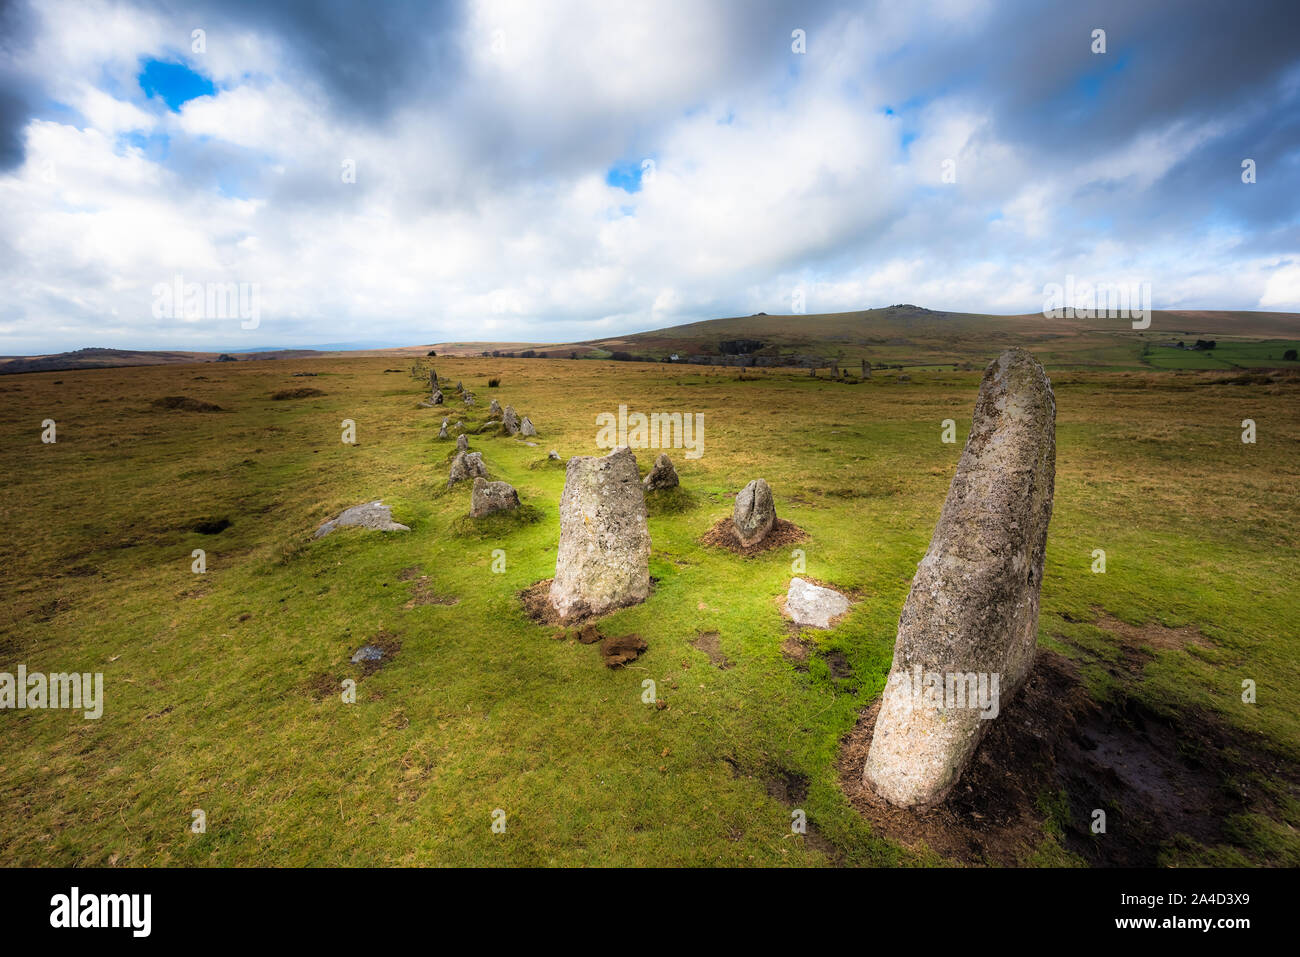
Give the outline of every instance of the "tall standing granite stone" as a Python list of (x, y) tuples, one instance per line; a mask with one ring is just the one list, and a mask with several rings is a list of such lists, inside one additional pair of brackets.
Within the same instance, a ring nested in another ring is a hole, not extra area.
[(747, 547), (762, 541), (774, 527), (776, 520), (774, 504), (770, 488), (764, 479), (760, 478), (748, 483), (736, 497), (733, 513), (733, 525), (741, 544)]
[(630, 449), (624, 446), (603, 457), (579, 456), (569, 459), (560, 506), (561, 531), (557, 557), (556, 574), (549, 593), (550, 603), (562, 622), (586, 615), (597, 615), (645, 600), (649, 594), (649, 570), (650, 540), (645, 499), (635, 458)]
[[(1011, 349), (999, 356), (986, 370), (975, 407), (972, 428), (928, 550), (920, 563), (900, 619), (892, 667), (876, 722), (863, 777), (885, 799), (899, 806), (930, 805), (941, 802), (958, 780), (993, 718), (1025, 681), (1034, 659), (1046, 540), (1053, 502), (1055, 463), (1055, 402), (1050, 383), (1038, 361), (1021, 349)], [(974, 692), (984, 675), (984, 694)]]

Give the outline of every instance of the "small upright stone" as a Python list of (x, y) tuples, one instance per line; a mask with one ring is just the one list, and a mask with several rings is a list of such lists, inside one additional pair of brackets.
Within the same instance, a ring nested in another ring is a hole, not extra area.
[(761, 542), (775, 526), (776, 516), (771, 490), (764, 479), (760, 478), (749, 482), (736, 497), (733, 515), (733, 524), (741, 545), (747, 547)]
[(537, 437), (537, 432), (530, 419), (526, 415), (520, 423), (519, 429), (521, 436), (532, 437)]
[(562, 622), (584, 615), (597, 615), (643, 601), (648, 597), (650, 541), (644, 493), (632, 450), (624, 446), (603, 457), (577, 456), (568, 461), (564, 488), (560, 503), (560, 535), (555, 576), (549, 594), (550, 604)]
[(431, 403), (436, 406), (444, 404), (444, 397), (442, 392), (435, 388), (431, 396)]
[(469, 447), (467, 435), (461, 432), (456, 439), (456, 447), (458, 451), (468, 451)]
[(507, 435), (513, 435), (518, 434), (520, 428), (518, 416), (512, 406), (507, 405), (504, 410), (502, 418), (502, 425)]
[(957, 782), (992, 720), (1022, 685), (1034, 661), (1046, 541), (1053, 503), (1055, 464), (1055, 402), (1050, 382), (1038, 362), (1025, 350), (1011, 348), (987, 367), (976, 402), (971, 429), (927, 553), (918, 566), (899, 624), (891, 671), (883, 694), (864, 771), (864, 780), (889, 802), (900, 806), (931, 805), (942, 801)]
[(516, 490), (509, 484), (503, 481), (490, 482), (482, 477), (475, 477), (473, 484), (471, 498), (471, 516), (480, 517), (494, 512), (519, 508), (520, 504)]
[(458, 381), (454, 390), (458, 393), (464, 393), (465, 390), (461, 381)]
[(475, 404), (475, 398), (473, 393), (469, 392), (464, 392), (464, 402), (466, 406), (471, 407)]
[(450, 468), (448, 484), (449, 488), (457, 482), (487, 475), (485, 466), (482, 460), (482, 453), (476, 452), (457, 451)]
[(493, 398), (490, 403), (489, 408), (489, 417), (501, 416), (502, 412), (502, 409), (499, 402), (496, 398)]
[(561, 457), (557, 450), (553, 449), (548, 452), (548, 460), (559, 461)]
[(652, 468), (643, 481), (646, 491), (651, 491), (679, 486), (679, 479), (668, 455), (662, 452), (657, 456)]
[(445, 417), (442, 421), (441, 427), (437, 438), (441, 440), (449, 439), (448, 426), (448, 421)]

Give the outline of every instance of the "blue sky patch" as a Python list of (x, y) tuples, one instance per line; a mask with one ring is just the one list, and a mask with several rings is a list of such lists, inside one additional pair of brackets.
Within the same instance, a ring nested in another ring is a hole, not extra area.
[(622, 163), (616, 164), (609, 169), (606, 176), (607, 185), (622, 189), (626, 192), (631, 193), (639, 192), (641, 188), (642, 169), (640, 161), (633, 163)]
[(143, 62), (144, 66), (138, 78), (141, 89), (151, 98), (155, 96), (160, 97), (172, 111), (177, 112), (184, 103), (196, 98), (215, 93), (215, 88), (212, 82), (183, 64), (150, 59)]

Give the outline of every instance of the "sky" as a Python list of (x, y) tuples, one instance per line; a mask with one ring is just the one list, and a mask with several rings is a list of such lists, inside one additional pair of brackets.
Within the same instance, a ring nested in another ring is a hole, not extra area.
[(1293, 0), (1063, 3), (929, 0), (889, 3), (664, 0), (635, 4), (514, 0), (366, 4), (245, 0), (194, 3), (0, 0), (0, 355), (39, 354), (88, 347), (207, 350), (340, 343), (399, 345), (453, 341), (568, 342), (748, 313), (837, 312), (908, 302), (954, 312), (1039, 313), (1050, 283), (1149, 283), (1155, 308), (1300, 310), (1300, 11)]

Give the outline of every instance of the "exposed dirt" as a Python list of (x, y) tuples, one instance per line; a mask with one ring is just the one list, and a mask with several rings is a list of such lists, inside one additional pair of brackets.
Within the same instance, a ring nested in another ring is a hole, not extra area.
[(788, 636), (781, 644), (781, 650), (784, 656), (795, 665), (797, 671), (808, 671), (808, 663), (814, 648), (814, 644), (796, 633)]
[(1126, 643), (1137, 647), (1148, 646), (1160, 650), (1181, 650), (1190, 647), (1211, 648), (1214, 644), (1193, 626), (1170, 628), (1151, 621), (1142, 625), (1133, 625), (1098, 609), (1100, 615), (1093, 624), (1118, 636)]
[[(1225, 727), (1210, 715), (1191, 710), (1174, 720), (1157, 714), (1131, 697), (1118, 704), (1097, 704), (1082, 685), (1076, 664), (1061, 655), (1042, 649), (1024, 687), (986, 734), (961, 780), (943, 803), (929, 809), (899, 809), (881, 800), (861, 778), (880, 701), (869, 707), (843, 743), (840, 759), (840, 784), (852, 804), (883, 834), (915, 850), (924, 846), (952, 861), (970, 864), (1023, 865), (1051, 830), (1065, 847), (1093, 866), (1153, 866), (1180, 833), (1208, 846), (1231, 842), (1224, 829), (1229, 816), (1248, 811), (1264, 797), (1257, 787), (1250, 798), (1241, 792), (1240, 781), (1256, 775), (1285, 780), (1296, 777), (1283, 761), (1246, 732)], [(1095, 808), (1106, 812), (1106, 833), (1091, 834)]]
[(647, 642), (636, 633), (627, 635), (606, 637), (600, 642), (600, 650), (606, 666), (613, 669), (619, 668), (639, 657), (648, 647)]
[(398, 577), (398, 581), (413, 582), (410, 600), (403, 607), (408, 610), (419, 606), (434, 605), (452, 606), (458, 604), (459, 599), (454, 596), (441, 594), (435, 591), (427, 575), (423, 573), (421, 566), (414, 565), (402, 570)]
[(210, 535), (218, 534), (231, 527), (232, 523), (228, 518), (223, 517), (218, 519), (207, 519), (198, 521), (192, 526), (192, 530), (201, 534)]
[(161, 409), (200, 412), (223, 412), (223, 408), (217, 405), (188, 397), (182, 396), (168, 396), (153, 400), (151, 404), (153, 408)]
[(370, 676), (389, 663), (401, 649), (402, 643), (398, 636), (386, 631), (380, 631), (374, 637), (363, 643), (380, 649), (383, 653), (381, 660), (357, 662), (354, 666), (360, 669), (362, 678)]
[(699, 540), (701, 544), (711, 547), (724, 548), (744, 557), (749, 557), (769, 551), (780, 546), (806, 541), (809, 535), (800, 528), (787, 520), (777, 518), (773, 528), (764, 539), (746, 547), (739, 542), (731, 516), (725, 516), (717, 521), (713, 527)]
[[(558, 625), (579, 626), (589, 621), (597, 620), (605, 615), (572, 614), (566, 621), (561, 621), (549, 600), (549, 592), (553, 579), (547, 579), (535, 583), (517, 594), (528, 617), (534, 622), (545, 625)], [(650, 593), (654, 592), (658, 579), (651, 575), (650, 582)]]
[(719, 633), (715, 631), (699, 633), (695, 641), (691, 643), (693, 647), (707, 655), (711, 663), (717, 667), (724, 670), (732, 668), (733, 664), (721, 650), (720, 637)]

